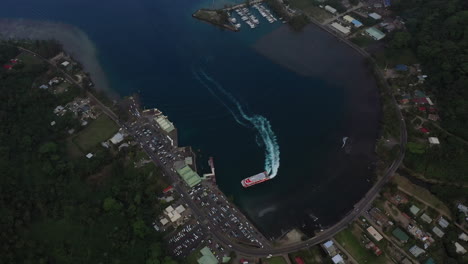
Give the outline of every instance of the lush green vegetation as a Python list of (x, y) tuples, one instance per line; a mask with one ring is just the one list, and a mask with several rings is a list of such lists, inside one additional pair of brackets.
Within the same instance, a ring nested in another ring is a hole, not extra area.
[(266, 0), (265, 2), (272, 10), (277, 16), (281, 17), (286, 20), (291, 28), (296, 31), (301, 31), (306, 26), (310, 23), (310, 21), (306, 14), (290, 15), (288, 12), (285, 8), (283, 3), (281, 3), (277, 0)]
[(422, 64), (424, 73), (429, 75), (427, 86), (436, 96), (442, 118), (442, 123), (444, 128), (461, 137), (468, 139), (468, 105), (467, 101), (468, 95), (468, 63), (467, 59), (468, 53), (468, 34), (466, 30), (468, 23), (468, 2), (464, 0), (398, 0), (393, 3), (393, 8), (396, 13), (405, 19), (408, 32), (402, 32), (394, 34), (390, 44), (396, 50), (411, 49)]
[[(68, 115), (59, 118), (53, 114), (53, 110), (59, 101), (70, 92), (54, 95), (46, 91), (32, 87), (34, 80), (47, 72), (46, 65), (36, 63), (32, 65), (18, 65), (12, 70), (0, 69), (0, 172), (0, 230), (2, 263), (164, 263), (171, 264), (175, 262), (164, 254), (160, 236), (152, 229), (151, 224), (160, 209), (155, 194), (163, 187), (158, 184), (158, 172), (152, 167), (135, 169), (133, 165), (134, 149), (129, 149), (113, 154), (103, 149), (91, 160), (84, 158), (72, 159), (67, 155), (66, 144), (62, 144), (67, 136), (66, 128), (74, 125), (77, 121)], [(49, 57), (54, 55), (56, 43), (50, 42), (25, 42), (25, 44)], [(0, 45), (0, 63), (4, 63), (20, 53), (16, 48)], [(93, 184), (96, 177), (101, 177), (99, 184)], [(54, 120), (58, 123), (55, 127), (48, 124)]]
[(287, 263), (285, 259), (281, 256), (274, 256), (276, 257), (272, 257), (268, 259), (263, 259), (262, 263), (271, 264), (285, 264)]
[(317, 264), (322, 263), (329, 264), (333, 263), (330, 257), (327, 255), (325, 253), (320, 247), (321, 246), (315, 246), (305, 250), (303, 250), (292, 253), (289, 254), (291, 262), (296, 263), (294, 259), (296, 258), (294, 257), (300, 257), (305, 263), (310, 264)]

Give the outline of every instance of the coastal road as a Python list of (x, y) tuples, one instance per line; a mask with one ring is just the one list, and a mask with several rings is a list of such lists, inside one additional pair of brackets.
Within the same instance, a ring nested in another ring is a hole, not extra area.
[[(151, 158), (153, 162), (162, 168), (166, 174), (170, 176), (175, 183), (174, 187), (179, 193), (183, 195), (184, 200), (191, 209), (194, 214), (202, 223), (206, 223), (205, 227), (210, 226), (209, 232), (218, 240), (225, 245), (230, 245), (231, 249), (242, 255), (257, 257), (264, 257), (270, 255), (280, 255), (306, 248), (320, 243), (331, 238), (336, 234), (347, 227), (353, 221), (364, 211), (368, 209), (369, 206), (376, 197), (384, 185), (388, 182), (400, 165), (404, 158), (407, 139), (406, 125), (403, 116), (395, 98), (391, 92), (390, 88), (384, 78), (382, 71), (376, 66), (377, 76), (383, 80), (386, 88), (392, 96), (392, 100), (400, 120), (400, 149), (398, 158), (392, 163), (385, 173), (366, 194), (364, 198), (355, 205), (354, 209), (350, 212), (339, 222), (308, 240), (292, 244), (272, 248), (268, 247), (262, 248), (249, 247), (234, 243), (223, 233), (218, 230), (214, 227), (190, 197), (185, 189), (181, 185), (177, 175), (161, 163), (146, 143), (140, 142), (141, 145)], [(135, 131), (125, 125), (122, 124), (115, 113), (96, 98), (91, 93), (87, 92), (88, 96), (99, 105), (102, 111), (136, 138)], [(334, 32), (312, 19), (315, 24), (326, 31), (332, 34), (353, 48), (363, 56), (373, 61), (372, 57), (368, 53), (347, 40), (342, 38)], [(65, 75), (73, 83), (84, 89), (81, 85), (74, 80), (70, 75), (45, 58), (34, 52), (20, 47), (16, 47), (21, 50), (29, 53), (41, 59), (54, 67)]]

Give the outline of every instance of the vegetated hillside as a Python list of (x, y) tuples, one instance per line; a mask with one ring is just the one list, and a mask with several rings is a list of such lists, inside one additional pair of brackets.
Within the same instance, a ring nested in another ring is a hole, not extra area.
[[(59, 117), (53, 114), (53, 109), (66, 97), (73, 97), (80, 94), (80, 90), (72, 89), (60, 95), (55, 95), (43, 89), (38, 89), (34, 81), (48, 70), (46, 64), (36, 64), (30, 65), (19, 62), (13, 69), (0, 68), (0, 238), (2, 242), (0, 249), (1, 263), (164, 263), (171, 264), (176, 262), (163, 253), (161, 236), (152, 229), (151, 224), (160, 209), (156, 195), (162, 188), (156, 179), (158, 172), (151, 163), (149, 167), (134, 169), (133, 162), (138, 150), (130, 148), (125, 151), (111, 153), (103, 148), (93, 150), (95, 156), (92, 160), (84, 157), (70, 158), (67, 152), (66, 146), (67, 130), (71, 127), (80, 128), (79, 122), (70, 115)], [(33, 49), (48, 57), (55, 55), (56, 42), (24, 42), (28, 48)], [(0, 65), (3, 66), (20, 53), (18, 49), (0, 44)], [(49, 125), (53, 121), (57, 121), (54, 126)], [(100, 177), (99, 184), (95, 179)]]
[(394, 44), (411, 47), (418, 59), (422, 64), (424, 73), (429, 75), (427, 86), (435, 93), (440, 110), (443, 127), (453, 133), (468, 140), (468, 1), (462, 0), (396, 0), (393, 4), (394, 11), (404, 19), (409, 34), (395, 34), (392, 40)]

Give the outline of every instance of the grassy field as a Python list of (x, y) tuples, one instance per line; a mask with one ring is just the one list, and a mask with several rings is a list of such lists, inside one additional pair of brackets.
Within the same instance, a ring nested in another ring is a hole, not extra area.
[(296, 252), (290, 254), (290, 258), (292, 263), (295, 263), (294, 259), (296, 258), (294, 257), (301, 257), (304, 261), (305, 263), (310, 264), (328, 263), (332, 263), (332, 261), (328, 258), (324, 258), (319, 247), (320, 246), (315, 246), (307, 250), (303, 250)]
[(339, 233), (335, 237), (336, 241), (344, 248), (360, 263), (369, 263), (378, 264), (393, 263), (383, 255), (379, 256), (375, 256), (371, 250), (367, 250), (360, 242), (360, 237), (356, 236), (361, 232), (357, 228), (353, 226), (352, 228), (348, 228)]
[(364, 48), (375, 42), (375, 40), (368, 36), (362, 33), (358, 33), (350, 40), (354, 43), (359, 46)]
[(42, 62), (42, 60), (28, 53), (24, 52), (23, 52), (16, 57), (23, 62), (26, 65), (41, 64)]
[(103, 114), (101, 114), (98, 118), (90, 123), (87, 128), (81, 131), (77, 136), (73, 138), (73, 142), (79, 147), (81, 151), (87, 152), (101, 142), (107, 140), (111, 137), (118, 131), (118, 127), (110, 118)]
[(433, 207), (441, 211), (450, 216), (451, 214), (449, 208), (441, 201), (427, 190), (426, 189), (413, 184), (406, 178), (397, 174), (393, 178), (394, 183), (395, 183), (401, 188), (407, 192), (411, 194), (417, 198), (429, 204)]
[(303, 11), (307, 14), (315, 18), (317, 21), (322, 22), (332, 17), (332, 15), (326, 12), (326, 11), (312, 4), (313, 0), (290, 0), (290, 3), (292, 7), (299, 9)]
[(280, 256), (275, 256), (277, 257), (272, 257), (268, 259), (266, 258), (262, 259), (262, 263), (273, 264), (287, 264), (286, 260), (284, 258)]

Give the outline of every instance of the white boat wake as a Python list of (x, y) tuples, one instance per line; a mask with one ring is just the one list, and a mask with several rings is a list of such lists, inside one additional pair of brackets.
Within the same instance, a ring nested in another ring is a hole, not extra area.
[[(280, 164), (280, 154), (279, 147), (276, 136), (272, 130), (270, 123), (264, 116), (258, 115), (254, 115), (250, 116), (246, 114), (237, 99), (229, 93), (219, 84), (209, 76), (202, 70), (197, 71), (193, 71), (193, 74), (200, 83), (209, 90), (211, 94), (221, 102), (228, 110), (232, 115), (237, 123), (249, 128), (249, 123), (258, 132), (263, 144), (257, 141), (258, 146), (264, 145), (265, 149), (265, 163), (264, 168), (267, 172), (270, 178), (274, 178), (278, 172)], [(220, 97), (222, 96), (227, 97), (231, 103), (235, 105), (237, 109), (233, 109)]]

